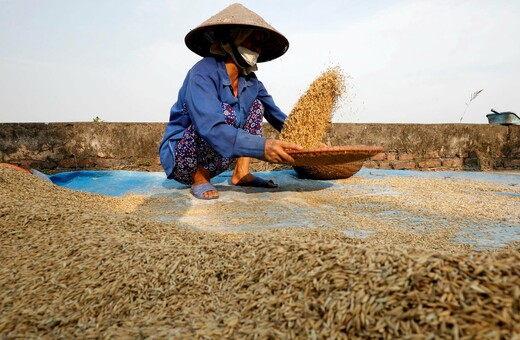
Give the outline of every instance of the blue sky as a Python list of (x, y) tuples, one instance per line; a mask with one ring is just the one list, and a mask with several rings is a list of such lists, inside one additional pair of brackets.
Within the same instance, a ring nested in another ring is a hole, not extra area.
[[(486, 115), (491, 110), (520, 112), (520, 96), (518, 89), (520, 74), (520, 1), (371, 0), (261, 1), (241, 1), (289, 38), (290, 48), (284, 56), (271, 62), (259, 64), (258, 76), (283, 110), (288, 113), (313, 80), (327, 67), (339, 65), (346, 75), (348, 92), (334, 118), (335, 122), (372, 123), (458, 123), (466, 108), (462, 123), (487, 123)], [(184, 37), (188, 31), (233, 2), (229, 1), (125, 0), (0, 0), (0, 122), (65, 122), (90, 121), (97, 116), (108, 122), (165, 122), (186, 72), (200, 58), (185, 47)], [(472, 93), (482, 89), (480, 95), (469, 103)]]

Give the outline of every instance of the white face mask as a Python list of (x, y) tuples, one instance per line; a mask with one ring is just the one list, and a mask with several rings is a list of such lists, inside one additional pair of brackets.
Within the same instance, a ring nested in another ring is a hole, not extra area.
[(245, 61), (251, 66), (252, 66), (256, 65), (259, 55), (259, 53), (250, 50), (242, 46), (238, 46), (237, 49), (240, 54)]

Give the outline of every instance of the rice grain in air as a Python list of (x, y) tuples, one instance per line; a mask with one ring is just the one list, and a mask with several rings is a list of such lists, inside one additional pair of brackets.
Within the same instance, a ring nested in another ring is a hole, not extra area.
[(337, 107), (340, 97), (346, 92), (345, 78), (340, 68), (336, 66), (325, 71), (313, 81), (306, 92), (299, 99), (291, 111), (285, 123), (279, 139), (298, 144), (304, 147), (317, 147), (324, 137), (331, 124), (334, 111)]

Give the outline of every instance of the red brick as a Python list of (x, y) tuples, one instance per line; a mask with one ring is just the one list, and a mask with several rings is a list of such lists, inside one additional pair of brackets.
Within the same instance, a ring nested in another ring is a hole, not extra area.
[(436, 151), (431, 151), (433, 152), (428, 152), (425, 154), (423, 158), (430, 159), (436, 159), (440, 158), (440, 156), (438, 152)]
[(396, 161), (390, 163), (391, 167), (396, 170), (411, 169), (415, 169), (416, 167), (416, 163), (412, 161)]
[(387, 153), (387, 160), (389, 161), (393, 161), (397, 159), (397, 154), (394, 152), (391, 152)]
[(85, 158), (83, 159), (77, 159), (77, 164), (78, 168), (91, 168), (95, 166), (95, 164), (93, 160), (89, 158)]
[(406, 161), (414, 160), (415, 157), (414, 154), (402, 153), (404, 154), (399, 154), (398, 157), (399, 160)]
[(392, 167), (390, 163), (391, 162), (379, 162), (378, 167), (380, 169), (392, 169)]
[(73, 157), (68, 157), (70, 158), (66, 158), (59, 161), (59, 167), (62, 168), (77, 168), (76, 161)]
[(370, 159), (373, 161), (382, 161), (386, 159), (386, 154), (384, 153), (380, 153), (376, 155), (371, 157)]
[(436, 160), (432, 159), (433, 160), (427, 160), (419, 161), (418, 166), (420, 168), (437, 168), (441, 167), (442, 164), (440, 160)]
[(445, 167), (462, 167), (463, 163), (463, 160), (460, 158), (449, 158), (451, 159), (446, 159), (442, 160), (442, 166)]
[(116, 161), (117, 160), (112, 159), (100, 158), (96, 158), (95, 163), (96, 167), (105, 168), (110, 168), (117, 164)]

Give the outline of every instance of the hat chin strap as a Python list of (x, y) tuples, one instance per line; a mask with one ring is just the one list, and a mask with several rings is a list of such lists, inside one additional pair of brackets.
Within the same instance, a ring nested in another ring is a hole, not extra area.
[(233, 44), (228, 44), (230, 43), (224, 44), (222, 42), (222, 47), (230, 56), (235, 63), (239, 68), (240, 69), (242, 74), (247, 75), (252, 72), (258, 70), (258, 68), (256, 64), (252, 66), (249, 65), (244, 59), (238, 51), (236, 46)]

